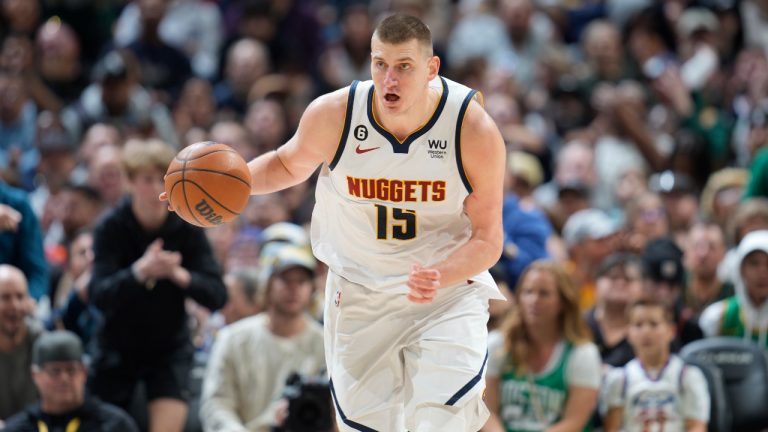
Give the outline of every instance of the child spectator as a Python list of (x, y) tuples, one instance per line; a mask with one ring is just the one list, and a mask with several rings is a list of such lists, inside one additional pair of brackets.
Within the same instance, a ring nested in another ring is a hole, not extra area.
[(614, 369), (607, 377), (606, 401), (608, 410), (604, 419), (604, 432), (659, 430), (664, 431), (706, 432), (709, 418), (710, 400), (706, 381), (702, 372), (694, 366), (685, 364), (682, 359), (670, 352), (670, 344), (675, 336), (675, 324), (672, 312), (667, 305), (657, 300), (641, 300), (632, 304), (628, 312), (630, 325), (629, 330), (629, 340), (636, 354), (635, 358), (622, 368)]

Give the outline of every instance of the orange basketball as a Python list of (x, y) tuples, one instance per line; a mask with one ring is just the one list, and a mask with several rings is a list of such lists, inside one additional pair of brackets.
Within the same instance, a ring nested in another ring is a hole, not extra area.
[(229, 221), (238, 216), (248, 203), (251, 189), (251, 175), (245, 160), (234, 150), (225, 144), (210, 142), (201, 142), (189, 146), (180, 151), (168, 167), (164, 180), (169, 203), (180, 217), (191, 224), (203, 227), (213, 227)]

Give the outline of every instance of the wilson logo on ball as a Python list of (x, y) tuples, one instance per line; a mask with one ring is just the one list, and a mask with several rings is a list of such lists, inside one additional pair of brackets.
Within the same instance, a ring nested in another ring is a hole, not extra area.
[(214, 225), (219, 225), (223, 223), (222, 216), (216, 214), (211, 206), (207, 203), (205, 199), (203, 199), (198, 203), (196, 204), (195, 208), (201, 216), (205, 218), (205, 220)]

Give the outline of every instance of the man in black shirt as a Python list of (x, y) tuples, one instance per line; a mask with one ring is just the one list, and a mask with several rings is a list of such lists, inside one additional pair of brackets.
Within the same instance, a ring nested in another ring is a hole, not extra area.
[(167, 204), (156, 198), (164, 189), (163, 176), (167, 167), (175, 155), (175, 151), (159, 140), (144, 141), (129, 141), (125, 146), (123, 159), (131, 191), (130, 196), (100, 221), (95, 228), (93, 273), (89, 288), (89, 300), (102, 312), (104, 324), (98, 336), (97, 349), (92, 370), (91, 390), (106, 401), (127, 409), (131, 405), (136, 385), (143, 381), (146, 390), (150, 431), (181, 432), (187, 413), (188, 384), (193, 354), (185, 302), (189, 298), (212, 311), (218, 309), (226, 303), (226, 292), (219, 269), (203, 230), (184, 222), (174, 214), (167, 211)]
[(94, 398), (84, 396), (87, 373), (82, 360), (83, 351), (81, 342), (75, 334), (68, 331), (56, 331), (51, 333), (44, 334), (34, 343), (33, 354), (32, 376), (41, 396), (40, 401), (29, 406), (23, 411), (10, 418), (4, 431), (9, 432), (25, 432), (30, 431), (67, 432), (75, 430), (82, 432), (96, 431), (103, 432), (139, 432), (133, 421), (123, 410)]

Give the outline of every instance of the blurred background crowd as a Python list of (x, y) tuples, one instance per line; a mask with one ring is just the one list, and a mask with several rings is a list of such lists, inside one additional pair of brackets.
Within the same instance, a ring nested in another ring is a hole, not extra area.
[[(552, 260), (574, 286), (578, 303), (605, 364), (620, 367), (634, 357), (627, 338), (626, 306), (645, 293), (662, 300), (673, 311), (677, 331), (673, 351), (702, 338), (728, 333), (768, 348), (768, 154), (768, 0), (0, 0), (0, 236), (0, 284), (0, 424), (40, 396), (29, 375), (30, 347), (41, 332), (64, 328), (77, 333), (94, 365), (88, 372), (93, 393), (128, 410), (143, 429), (153, 422), (152, 400), (189, 400), (188, 410), (170, 406), (169, 425), (183, 417), (187, 429), (219, 430), (239, 417), (246, 430), (263, 430), (284, 421), (283, 383), (290, 372), (322, 373), (322, 331), (314, 327), (320, 319), (326, 268), (310, 256), (307, 229), (313, 205), (313, 181), (271, 195), (252, 197), (246, 211), (235, 222), (203, 231), (171, 224), (152, 201), (162, 190), (162, 174), (175, 153), (188, 144), (209, 140), (229, 144), (247, 160), (277, 147), (291, 136), (307, 103), (321, 94), (370, 77), (369, 52), (372, 30), (381, 16), (396, 10), (418, 16), (431, 27), (442, 75), (482, 91), (485, 108), (497, 123), (509, 151), (504, 210), (504, 254), (492, 271), (511, 301), (493, 304), (489, 329), (505, 332), (505, 317), (526, 312), (514, 292), (521, 274), (534, 260)], [(223, 345), (248, 344), (245, 327), (267, 339), (249, 371), (238, 371), (238, 353)], [(226, 387), (257, 379), (272, 380), (258, 397)], [(156, 374), (181, 375), (173, 384), (158, 382)], [(732, 326), (721, 325), (729, 307), (736, 308)], [(138, 370), (128, 379), (115, 371), (130, 367)], [(116, 382), (124, 384), (125, 394), (113, 395)], [(116, 370), (110, 359), (113, 353), (122, 355)], [(146, 356), (164, 358), (167, 362), (146, 361)]]

